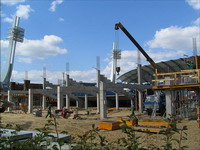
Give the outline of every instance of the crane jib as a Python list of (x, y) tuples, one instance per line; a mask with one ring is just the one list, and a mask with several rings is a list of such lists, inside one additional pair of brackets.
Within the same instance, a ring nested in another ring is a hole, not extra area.
[(156, 64), (144, 50), (132, 36), (120, 22), (116, 24), (115, 25), (115, 30), (118, 30), (120, 28), (132, 42), (138, 49), (145, 57), (150, 64), (155, 68), (153, 69), (157, 69), (158, 71), (157, 65)]

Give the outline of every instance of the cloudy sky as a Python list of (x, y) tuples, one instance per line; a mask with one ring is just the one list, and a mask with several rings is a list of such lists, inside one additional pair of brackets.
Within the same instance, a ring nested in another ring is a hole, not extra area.
[[(122, 31), (114, 31), (114, 24), (120, 21), (152, 58), (156, 62), (179, 58), (185, 55), (191, 56), (193, 48), (192, 39), (196, 38), (197, 42), (198, 54), (200, 45), (200, 0), (108, 0), (19, 0), (1, 0), (1, 59), (2, 69), (5, 62), (5, 56), (8, 49), (8, 42), (7, 40), (9, 29), (12, 25), (14, 15), (21, 17), (20, 26), (25, 29), (25, 38), (23, 43), (17, 43), (15, 58), (15, 62), (13, 70), (12, 81), (21, 82), (25, 79), (25, 73), (32, 82), (42, 82), (43, 68), (46, 67), (47, 71), (47, 78), (50, 82), (57, 83), (58, 79), (62, 79), (63, 74), (66, 70), (66, 64), (69, 63), (69, 71), (70, 77), (77, 81), (92, 82), (96, 82), (96, 58), (100, 56), (100, 65), (101, 73), (109, 78), (111, 70), (111, 61), (112, 43), (117, 40), (119, 43), (119, 47), (122, 51), (122, 57), (119, 63), (121, 70), (120, 75), (135, 68), (137, 61), (137, 51), (135, 47)], [(142, 64), (144, 65), (149, 63), (142, 57)]]

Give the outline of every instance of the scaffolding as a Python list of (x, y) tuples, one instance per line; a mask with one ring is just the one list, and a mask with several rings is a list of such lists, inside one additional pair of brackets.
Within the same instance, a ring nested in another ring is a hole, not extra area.
[(200, 95), (200, 69), (193, 69), (189, 70), (181, 70), (180, 72), (162, 73), (158, 73), (154, 74), (155, 78), (153, 81), (156, 85), (152, 88), (157, 91), (161, 90), (164, 91), (170, 91), (172, 116), (173, 115), (180, 116), (181, 118), (196, 119), (197, 119), (197, 108), (200, 104), (200, 99), (199, 101)]

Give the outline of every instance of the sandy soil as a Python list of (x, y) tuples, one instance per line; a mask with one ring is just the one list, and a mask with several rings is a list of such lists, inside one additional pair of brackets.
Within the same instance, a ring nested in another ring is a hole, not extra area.
[[(82, 119), (65, 119), (61, 117), (57, 117), (58, 127), (59, 132), (63, 131), (67, 131), (73, 137), (77, 137), (77, 135), (82, 135), (87, 131), (92, 128), (92, 123), (96, 126), (98, 126), (99, 119), (99, 115), (95, 114), (95, 110), (91, 110), (91, 115), (86, 115), (86, 111), (78, 111), (78, 113), (81, 118)], [(1, 114), (1, 120), (2, 124), (12, 124), (13, 126), (17, 125), (17, 124), (21, 126), (23, 130), (27, 130), (34, 131), (36, 127), (37, 128), (42, 128), (45, 124), (49, 118), (45, 118), (46, 112), (47, 111), (43, 111), (43, 116), (41, 117), (35, 117), (35, 116), (31, 114), (26, 114), (17, 112), (12, 111), (14, 112), (6, 112)], [(183, 142), (183, 145), (185, 145), (189, 146), (189, 149), (196, 150), (200, 150), (200, 128), (197, 127), (197, 121), (195, 120), (182, 120), (181, 123), (178, 123), (178, 128), (180, 128), (186, 125), (188, 128), (187, 132), (187, 136), (188, 140)], [(164, 143), (160, 141), (163, 137), (163, 135), (158, 134), (154, 134), (147, 138), (147, 134), (139, 132), (135, 132), (137, 136), (142, 136), (141, 141), (145, 146), (146, 144), (145, 140), (147, 140), (151, 143), (155, 145), (160, 146)], [(125, 135), (121, 132), (120, 128), (119, 130), (109, 131), (104, 130), (100, 130), (100, 134), (105, 135), (107, 140), (110, 141), (115, 141), (119, 138), (123, 137)], [(129, 115), (130, 115), (130, 110), (125, 109), (118, 112), (108, 114), (108, 116), (107, 120), (112, 120), (114, 121), (121, 117), (125, 117)], [(139, 119), (145, 121), (154, 120), (162, 120), (161, 116), (154, 119), (152, 119), (145, 115), (139, 116)], [(176, 138), (178, 138), (178, 135), (176, 135)]]

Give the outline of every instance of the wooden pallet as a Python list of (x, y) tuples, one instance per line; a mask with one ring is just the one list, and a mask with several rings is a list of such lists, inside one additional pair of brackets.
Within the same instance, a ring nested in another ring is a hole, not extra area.
[(121, 127), (120, 126), (120, 122), (116, 121), (101, 121), (100, 123), (99, 121), (98, 127), (99, 129), (112, 130), (120, 129)]

